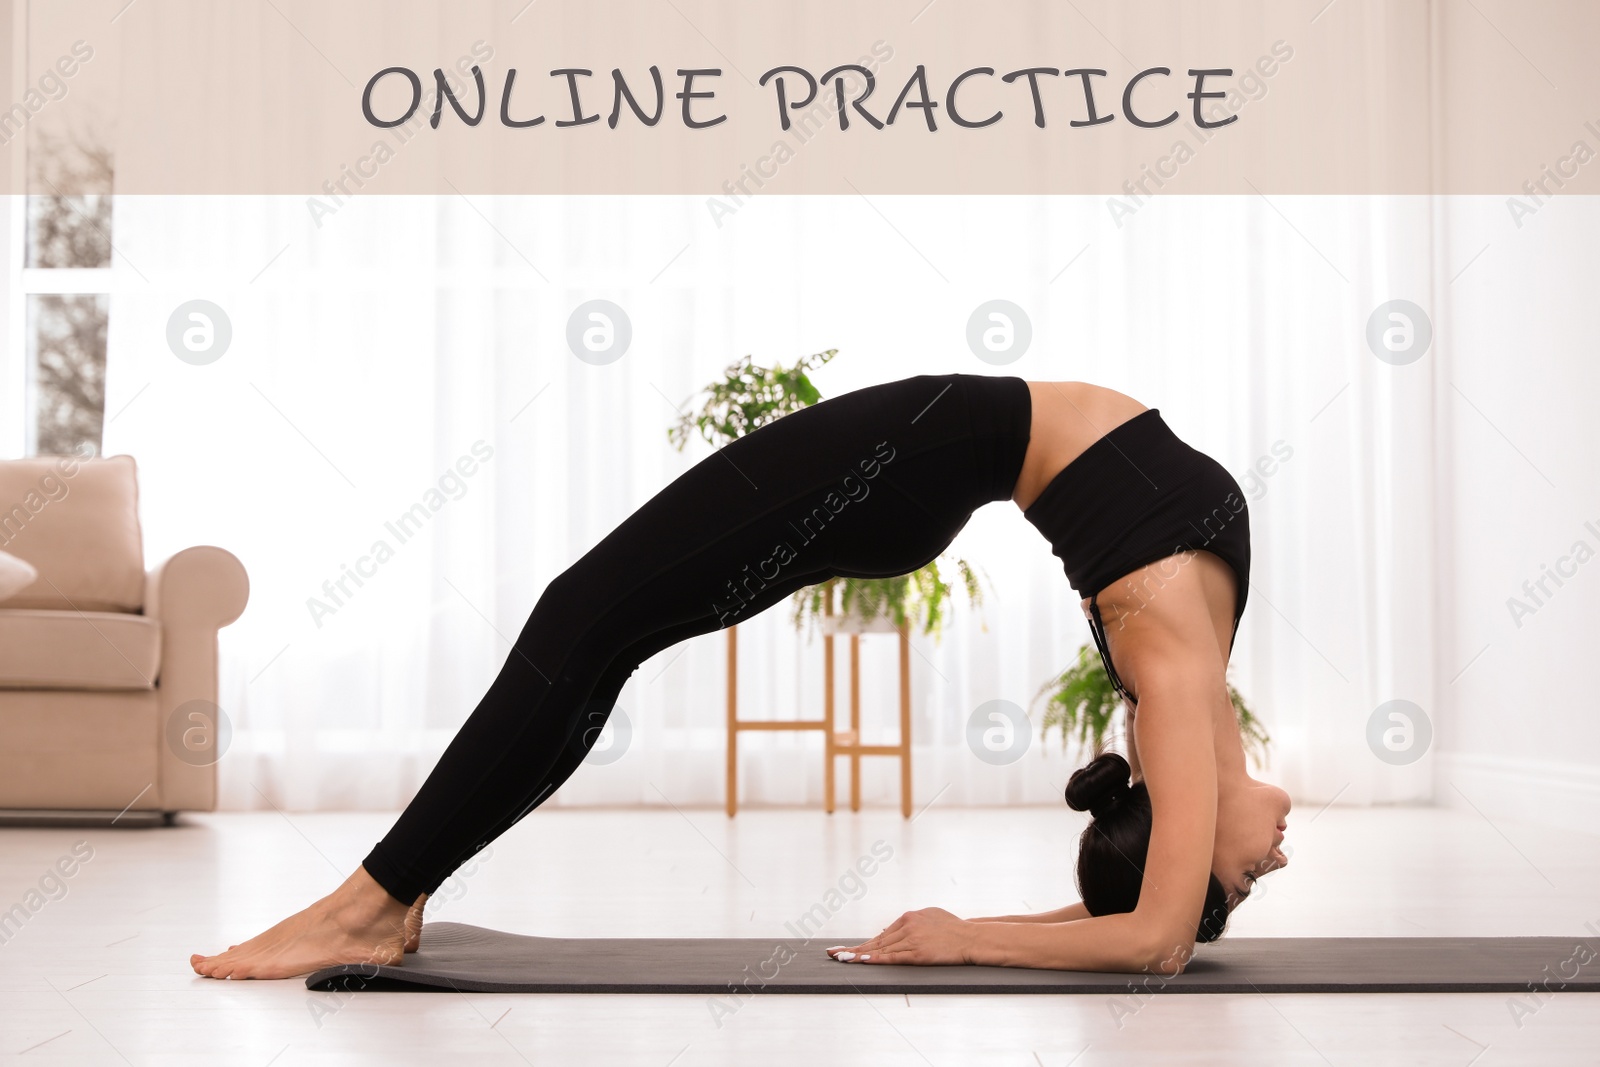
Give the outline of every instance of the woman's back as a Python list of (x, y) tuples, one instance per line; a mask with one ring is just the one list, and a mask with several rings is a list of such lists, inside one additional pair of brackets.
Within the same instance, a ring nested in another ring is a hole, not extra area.
[(1028, 381), (1033, 405), (1032, 440), (1012, 497), (1020, 508), (1026, 509), (1038, 496), (1051, 479), (1096, 441), (1116, 426), (1148, 409), (1140, 402), (1112, 389), (1077, 381), (1051, 382)]

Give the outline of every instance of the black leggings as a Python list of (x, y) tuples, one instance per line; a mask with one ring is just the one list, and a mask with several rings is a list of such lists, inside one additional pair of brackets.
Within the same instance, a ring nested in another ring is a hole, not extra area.
[(676, 643), (744, 621), (809, 585), (835, 577), (885, 577), (908, 573), (930, 562), (947, 547), (979, 505), (1010, 498), (1024, 459), (1031, 426), (1031, 397), (1023, 379), (956, 374), (912, 377), (837, 396), (781, 418), (707, 456), (657, 494), (546, 587), (496, 679), (396, 823), (362, 864), (392, 897), (407, 904), (437, 888), (454, 870), (552, 794), (583, 762), (627, 680), (644, 660)]

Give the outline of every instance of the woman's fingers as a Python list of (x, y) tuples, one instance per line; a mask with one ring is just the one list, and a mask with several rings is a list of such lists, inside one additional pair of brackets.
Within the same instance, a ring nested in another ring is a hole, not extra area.
[(876, 937), (871, 940), (871, 950), (878, 950), (887, 949), (904, 941), (912, 935), (912, 926), (907, 921), (901, 920), (892, 925)]
[(845, 961), (850, 962), (864, 954), (882, 951), (886, 943), (880, 937), (855, 945), (837, 946), (831, 947), (826, 950), (831, 957)]
[(910, 917), (910, 913), (905, 913), (900, 916), (877, 935), (862, 944), (861, 948), (869, 951), (874, 947), (881, 947), (889, 940), (903, 933)]
[(841, 962), (873, 964), (884, 963), (915, 963), (920, 961), (920, 954), (916, 948), (906, 943), (900, 943), (894, 947), (877, 949), (866, 952), (856, 953), (844, 949), (832, 957)]
[(942, 909), (931, 908), (907, 913), (876, 937), (856, 946), (836, 946), (828, 950), (831, 957), (841, 962), (875, 964), (956, 964), (968, 962), (969, 924)]
[(855, 957), (881, 949), (904, 934), (911, 913), (904, 913), (876, 936), (856, 945), (834, 946), (826, 950), (831, 957), (838, 958), (841, 952), (849, 952)]
[(910, 912), (898, 919), (876, 937), (857, 945), (849, 946), (835, 946), (826, 950), (829, 956), (841, 962), (884, 962), (891, 953), (904, 959), (911, 947), (914, 939)]
[(914, 939), (903, 934), (877, 947), (859, 954), (854, 962), (869, 963), (896, 962), (908, 962), (915, 954), (915, 946)]

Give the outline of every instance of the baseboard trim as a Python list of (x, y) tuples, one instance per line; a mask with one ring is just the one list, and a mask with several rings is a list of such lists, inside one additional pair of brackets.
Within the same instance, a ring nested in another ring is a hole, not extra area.
[(175, 825), (177, 813), (157, 810), (142, 810), (118, 812), (107, 809), (18, 809), (0, 808), (0, 827), (97, 827), (138, 828)]
[(1600, 825), (1600, 767), (1464, 753), (1439, 753), (1435, 754), (1434, 799), (1441, 806), (1471, 811), (1474, 807), (1490, 818), (1503, 817), (1592, 835)]

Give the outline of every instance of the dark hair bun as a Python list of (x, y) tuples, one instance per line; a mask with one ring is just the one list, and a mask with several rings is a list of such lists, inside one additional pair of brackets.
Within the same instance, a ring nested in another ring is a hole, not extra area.
[(1065, 788), (1065, 800), (1073, 810), (1088, 811), (1097, 819), (1104, 815), (1129, 792), (1131, 780), (1131, 766), (1123, 756), (1114, 752), (1106, 752), (1096, 757), (1088, 764), (1073, 772)]

